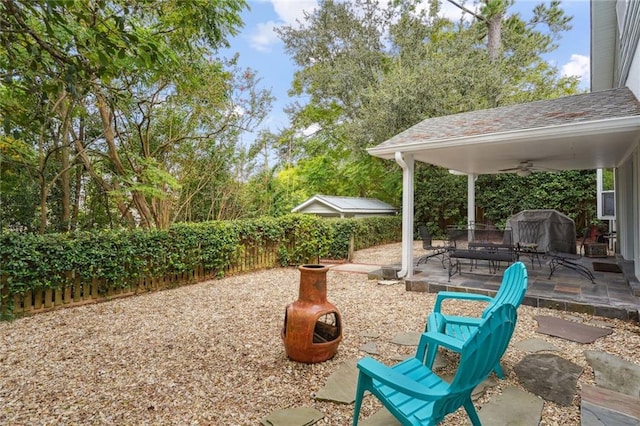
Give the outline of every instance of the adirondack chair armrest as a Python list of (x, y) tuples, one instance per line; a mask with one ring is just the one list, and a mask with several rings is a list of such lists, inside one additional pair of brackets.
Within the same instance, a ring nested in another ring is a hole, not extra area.
[(447, 393), (434, 389), (428, 388), (404, 375), (381, 363), (369, 357), (365, 357), (358, 362), (357, 366), (360, 371), (360, 374), (364, 374), (379, 382), (414, 398), (422, 400), (433, 400), (444, 396)]
[(494, 299), (488, 296), (474, 293), (467, 293), (447, 291), (442, 291), (437, 293), (435, 302), (434, 307), (434, 312), (441, 313), (441, 306), (442, 302), (448, 299), (453, 299), (475, 301), (479, 301), (490, 302)]
[(465, 325), (470, 326), (479, 326), (483, 319), (483, 318), (468, 317), (458, 316), (453, 316), (443, 315), (443, 321), (447, 324)]
[(422, 344), (424, 340), (428, 344), (434, 344), (459, 352), (462, 350), (462, 347), (465, 342), (461, 340), (454, 338), (442, 333), (431, 331), (429, 331), (422, 334), (421, 339)]

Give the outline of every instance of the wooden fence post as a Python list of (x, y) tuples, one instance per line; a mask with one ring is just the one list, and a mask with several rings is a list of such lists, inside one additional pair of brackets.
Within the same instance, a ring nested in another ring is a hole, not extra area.
[(354, 256), (355, 248), (355, 236), (353, 235), (351, 235), (349, 239), (349, 243), (347, 260), (350, 262), (351, 262)]

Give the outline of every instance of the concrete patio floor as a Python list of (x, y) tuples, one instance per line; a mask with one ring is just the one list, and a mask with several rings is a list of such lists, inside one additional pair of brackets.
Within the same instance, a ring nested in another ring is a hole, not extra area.
[[(540, 255), (541, 267), (536, 260), (533, 265), (529, 258), (523, 260), (527, 267), (529, 278), (528, 290), (523, 305), (591, 314), (604, 317), (620, 319), (639, 322), (640, 300), (640, 285), (633, 275), (633, 263), (619, 260), (615, 257), (597, 258), (582, 257), (579, 262), (593, 272), (595, 284), (575, 271), (564, 267), (558, 268), (550, 278), (549, 259)], [(414, 277), (405, 280), (406, 290), (436, 293), (440, 291), (458, 291), (491, 294), (499, 288), (506, 264), (503, 263), (495, 274), (490, 273), (488, 265), (480, 263), (471, 270), (469, 262), (462, 265), (460, 273), (448, 278), (448, 261), (444, 261), (445, 269), (438, 258), (432, 258), (416, 267), (417, 258), (414, 262)], [(594, 271), (593, 262), (618, 264), (623, 273)], [(376, 272), (382, 277), (382, 272), (388, 273), (388, 267)], [(400, 265), (391, 265), (389, 267), (398, 270)]]

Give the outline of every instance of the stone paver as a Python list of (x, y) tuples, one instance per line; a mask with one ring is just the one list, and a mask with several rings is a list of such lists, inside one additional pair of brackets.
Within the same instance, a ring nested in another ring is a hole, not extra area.
[(581, 398), (581, 426), (606, 426), (610, 425), (631, 426), (636, 426), (640, 425), (640, 399), (613, 391), (584, 384), (582, 387)]
[(381, 266), (379, 265), (362, 264), (348, 263), (339, 265), (331, 266), (331, 271), (358, 273), (368, 274), (375, 271), (380, 270)]
[(531, 426), (538, 426), (540, 421), (544, 402), (541, 398), (528, 392), (523, 391), (513, 386), (506, 386), (500, 395), (496, 395), (491, 398), (489, 402), (482, 406), (478, 413), (482, 424), (487, 425)]
[(395, 344), (407, 346), (418, 346), (420, 338), (422, 333), (418, 332), (403, 332), (395, 335), (391, 342)]
[(388, 286), (395, 285), (400, 283), (400, 281), (396, 280), (379, 280), (378, 283), (380, 285)]
[(263, 418), (261, 422), (263, 426), (309, 426), (314, 424), (325, 417), (323, 413), (311, 407), (296, 407), (277, 411), (276, 411)]
[(538, 328), (536, 332), (553, 336), (580, 343), (591, 343), (601, 337), (611, 334), (612, 330), (609, 328), (594, 327), (573, 321), (569, 321), (554, 317), (538, 315), (534, 317), (538, 323)]
[(355, 394), (357, 383), (358, 374), (357, 363), (358, 360), (354, 358), (349, 360), (344, 363), (333, 373), (328, 377), (324, 387), (317, 392), (315, 399), (348, 404), (355, 402)]
[(547, 351), (552, 351), (556, 352), (560, 349), (554, 345), (541, 339), (531, 338), (520, 342), (515, 343), (514, 346), (519, 349), (528, 352), (533, 353)]
[(368, 342), (360, 346), (359, 350), (366, 353), (374, 355), (379, 353), (377, 346), (375, 342)]
[(576, 392), (577, 381), (583, 369), (579, 366), (554, 354), (543, 354), (530, 354), (525, 356), (514, 368), (519, 380), (525, 389), (547, 400), (566, 406), (571, 405)]
[(596, 383), (600, 387), (635, 397), (640, 399), (640, 366), (604, 352), (588, 350), (583, 352), (587, 360), (594, 370)]

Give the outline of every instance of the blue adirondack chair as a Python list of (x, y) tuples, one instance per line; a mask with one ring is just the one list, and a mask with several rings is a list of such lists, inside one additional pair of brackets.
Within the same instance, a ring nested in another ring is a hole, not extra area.
[[(467, 340), (472, 333), (486, 316), (503, 304), (507, 303), (513, 305), (517, 309), (522, 302), (528, 286), (528, 274), (525, 264), (521, 262), (515, 262), (505, 270), (500, 288), (494, 297), (472, 293), (450, 292), (439, 292), (436, 297), (433, 312), (428, 316), (425, 331), (441, 333), (462, 341)], [(488, 303), (480, 318), (445, 315), (441, 311), (443, 301), (449, 299), (455, 299), (471, 301), (479, 301)], [(432, 367), (438, 349), (437, 345), (431, 345), (427, 350), (425, 361), (425, 366)], [(498, 359), (494, 369), (495, 373), (501, 379), (505, 378)]]
[[(364, 392), (368, 391), (375, 395), (390, 412), (404, 425), (434, 425), (463, 405), (474, 426), (481, 424), (471, 398), (472, 390), (486, 378), (507, 348), (516, 323), (516, 308), (509, 304), (504, 304), (487, 314), (466, 342), (439, 333), (429, 332), (423, 333), (415, 356), (392, 367), (387, 366), (367, 357), (359, 361), (357, 365), (359, 372), (354, 411), (353, 426), (357, 426)], [(461, 352), (461, 357), (456, 374), (450, 384), (442, 379), (423, 363), (426, 347), (435, 344)]]

